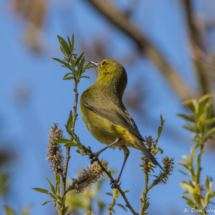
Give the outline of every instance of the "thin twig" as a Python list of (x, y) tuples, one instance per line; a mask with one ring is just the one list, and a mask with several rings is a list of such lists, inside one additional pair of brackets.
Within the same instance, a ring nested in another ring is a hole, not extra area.
[(145, 191), (144, 189), (145, 193), (145, 201), (142, 202), (140, 211), (140, 215), (144, 215), (145, 208), (147, 199), (148, 187), (149, 173), (150, 171), (148, 167), (148, 161), (149, 163), (148, 158), (145, 163)]
[[(199, 185), (198, 190), (199, 195), (201, 196), (200, 181), (200, 176), (201, 168), (200, 163), (201, 165), (201, 159), (202, 151), (204, 148), (204, 144), (205, 143), (201, 144), (200, 148), (200, 152), (201, 154), (199, 158), (199, 162), (198, 160), (199, 164), (198, 163), (197, 168), (196, 172), (197, 170), (196, 176), (197, 174), (196, 180), (196, 184), (197, 184)], [(203, 209), (204, 209), (205, 203), (203, 199), (201, 197), (200, 199), (201, 205)], [(204, 210), (203, 213), (203, 215), (207, 215), (207, 212)]]
[[(64, 198), (67, 192), (66, 189), (66, 182), (67, 180), (68, 166), (71, 155), (70, 157), (70, 148), (72, 147), (66, 147), (66, 160), (64, 170), (64, 176), (62, 178), (62, 184), (63, 182), (62, 189), (62, 198)], [(73, 108), (73, 124), (71, 130), (73, 130), (74, 132), (75, 127), (75, 123), (77, 119), (78, 114), (77, 113), (77, 109), (78, 99), (79, 93), (78, 95), (77, 89), (79, 81), (75, 78), (74, 77), (75, 86), (74, 90), (75, 94), (75, 100)], [(72, 140), (72, 138), (70, 135), (70, 140)], [(62, 206), (62, 211), (64, 211), (64, 209)]]

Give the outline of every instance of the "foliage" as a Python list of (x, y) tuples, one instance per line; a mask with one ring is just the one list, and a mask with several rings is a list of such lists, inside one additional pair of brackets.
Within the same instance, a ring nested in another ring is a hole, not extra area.
[[(206, 142), (211, 139), (215, 129), (214, 125), (215, 119), (212, 115), (212, 102), (211, 97), (214, 95), (208, 94), (197, 100), (193, 99), (185, 101), (184, 105), (188, 106), (192, 114), (191, 115), (177, 114), (181, 117), (187, 121), (187, 125), (183, 125), (184, 128), (192, 132), (194, 137), (192, 139), (194, 145), (191, 149), (190, 157), (182, 156), (183, 162), (180, 162), (180, 165), (185, 168), (185, 172), (180, 170), (181, 173), (189, 177), (188, 181), (181, 181), (181, 187), (185, 190), (184, 193), (189, 195), (187, 196), (183, 195), (182, 197), (190, 207), (194, 208), (202, 214), (207, 214), (206, 209), (209, 204), (215, 204), (211, 201), (214, 196), (215, 198), (215, 191), (212, 191), (213, 183), (213, 179), (206, 176), (205, 181), (202, 183), (200, 182), (201, 164), (202, 155), (208, 147), (205, 147)], [(197, 159), (194, 161), (195, 154)], [(205, 195), (202, 194), (205, 193)]]
[[(145, 176), (145, 188), (141, 195), (140, 199), (141, 201), (140, 215), (145, 215), (149, 214), (144, 212), (148, 209), (150, 205), (149, 200), (148, 202), (149, 198), (147, 195), (149, 190), (150, 190), (155, 186), (161, 183), (165, 184), (167, 182), (168, 178), (173, 170), (174, 159), (173, 158), (169, 159), (168, 157), (164, 157), (162, 161), (164, 165), (163, 167), (165, 171), (161, 170), (159, 176), (153, 176), (156, 178), (150, 186), (148, 185), (150, 172), (154, 172), (154, 168), (157, 168), (144, 156), (141, 157), (141, 158), (143, 162), (140, 166), (144, 169), (141, 170), (144, 172)], [(157, 137), (154, 141), (151, 136), (147, 137), (145, 143), (147, 148), (154, 157), (159, 151), (162, 155), (163, 154), (163, 150), (159, 147), (157, 145), (159, 139), (163, 130), (164, 122), (162, 115), (160, 115), (160, 124), (161, 124), (158, 129), (158, 133)]]
[[(6, 205), (4, 205), (5, 215), (18, 215), (18, 213), (17, 213), (10, 207)], [(28, 206), (27, 208), (21, 208), (20, 211), (19, 215), (29, 215), (32, 208), (32, 206)]]

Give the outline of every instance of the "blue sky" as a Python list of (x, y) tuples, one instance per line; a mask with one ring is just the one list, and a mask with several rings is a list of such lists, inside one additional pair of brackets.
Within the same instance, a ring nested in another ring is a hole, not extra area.
[[(24, 22), (12, 14), (6, 0), (1, 0), (0, 5), (0, 25), (3, 30), (0, 36), (0, 51), (1, 61), (0, 84), (1, 88), (0, 99), (0, 116), (3, 127), (0, 133), (4, 142), (9, 143), (0, 147), (17, 152), (16, 161), (13, 165), (12, 191), (13, 202), (9, 199), (5, 202), (0, 203), (0, 207), (5, 203), (10, 205), (17, 211), (20, 205), (25, 207), (33, 203), (32, 215), (45, 214), (52, 209), (53, 205), (40, 206), (43, 202), (49, 200), (48, 196), (35, 192), (30, 188), (35, 187), (49, 188), (45, 177), (51, 178), (55, 175), (49, 171), (49, 165), (46, 161), (46, 150), (48, 142), (48, 132), (54, 121), (58, 122), (60, 127), (64, 129), (69, 113), (74, 101), (73, 81), (63, 81), (62, 78), (67, 71), (50, 57), (62, 58), (57, 38), (57, 34), (63, 37), (75, 33), (75, 44), (77, 53), (81, 53), (80, 44), (81, 39), (85, 39), (86, 43), (90, 42), (92, 38), (107, 35), (111, 42), (108, 51), (108, 55), (117, 60), (120, 55), (135, 51), (135, 47), (131, 40), (113, 27), (88, 4), (83, 1), (48, 1), (49, 7), (44, 30), (44, 45), (45, 53), (41, 55), (34, 53), (26, 47), (23, 41)], [(175, 168), (173, 174), (166, 185), (159, 185), (150, 191), (149, 194), (151, 205), (148, 213), (161, 214), (169, 214), (173, 211), (183, 215), (183, 208), (187, 206), (181, 197), (183, 189), (178, 184), (186, 178), (176, 170), (181, 167), (177, 164), (183, 154), (189, 155), (192, 135), (181, 128), (184, 121), (175, 115), (179, 113), (186, 113), (185, 109), (181, 106), (181, 102), (176, 96), (172, 89), (154, 65), (145, 58), (140, 56), (135, 63), (126, 67), (129, 79), (127, 88), (132, 89), (137, 79), (141, 80), (150, 95), (144, 106), (144, 110), (157, 124), (148, 126), (142, 119), (145, 119), (129, 109), (142, 135), (156, 137), (159, 124), (159, 116), (161, 112), (166, 120), (163, 133), (160, 139), (159, 146), (164, 150), (164, 154), (175, 159)], [(188, 52), (188, 43), (182, 8), (178, 1), (158, 1), (155, 8), (154, 1), (149, 2), (145, 0), (141, 4), (145, 5), (142, 12), (135, 14), (133, 18), (137, 25), (164, 54), (167, 58), (178, 70), (180, 74), (191, 90), (195, 90), (197, 86)], [(141, 160), (139, 151), (131, 149), (131, 153), (122, 176), (122, 189), (132, 191), (127, 195), (136, 211), (139, 210), (140, 204), (139, 198), (144, 187), (144, 175), (140, 169)], [(79, 117), (76, 126), (76, 132), (85, 146), (90, 145), (95, 152), (104, 147), (96, 141), (88, 131), (83, 122), (78, 108)], [(82, 157), (72, 149), (68, 177), (74, 177), (77, 169), (89, 165), (89, 157)], [(109, 167), (120, 170), (123, 160), (123, 153), (118, 150), (110, 150), (104, 152), (101, 157), (109, 161)], [(202, 166), (204, 167), (201, 175), (203, 180), (207, 174), (215, 178), (213, 159), (214, 153), (208, 150), (203, 157)], [(92, 79), (83, 79), (79, 85), (80, 94), (97, 80), (93, 70), (89, 70), (85, 73)], [(28, 100), (21, 102), (17, 95), (27, 92)], [(173, 128), (179, 138), (170, 137), (167, 128)], [(111, 192), (108, 181), (105, 186), (104, 192)], [(163, 155), (159, 155), (157, 160), (161, 163)], [(103, 196), (107, 201), (111, 202), (109, 197)], [(122, 213), (121, 209), (115, 208), (118, 213)], [(123, 199), (119, 199), (119, 202), (124, 204)], [(159, 173), (158, 168), (155, 173)]]

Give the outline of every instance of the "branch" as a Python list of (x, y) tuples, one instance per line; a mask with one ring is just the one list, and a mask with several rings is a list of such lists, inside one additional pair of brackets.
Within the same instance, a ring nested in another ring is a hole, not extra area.
[(198, 22), (198, 26), (194, 16), (193, 5), (191, 0), (185, 0), (181, 1), (183, 2), (185, 10), (187, 21), (187, 26), (189, 34), (191, 47), (192, 56), (194, 61), (195, 68), (201, 92), (198, 93), (202, 96), (211, 92), (211, 90), (210, 83), (208, 75), (206, 71), (207, 70), (211, 71), (211, 69), (214, 74), (214, 69), (210, 60), (207, 56), (207, 49), (204, 35), (202, 33), (203, 29)]
[(100, 1), (102, 0), (88, 0), (88, 2), (92, 5), (104, 16), (114, 25), (122, 31), (135, 42), (142, 54), (146, 54), (154, 63), (162, 73), (165, 77), (171, 86), (178, 95), (182, 100), (185, 100), (191, 97), (192, 97), (190, 92), (189, 90), (183, 81), (180, 77), (175, 71), (172, 67), (167, 61), (156, 47), (150, 42), (149, 41), (141, 31), (130, 21), (128, 17), (127, 17), (113, 5), (113, 4), (106, 0)]
[[(72, 147), (66, 147), (66, 160), (64, 170), (64, 177), (62, 179), (63, 183), (62, 196), (63, 198), (66, 194), (66, 180), (67, 176), (68, 168), (69, 161), (71, 156), (70, 155), (70, 148)], [(75, 94), (75, 100), (73, 108), (73, 115), (74, 113), (73, 120), (73, 125), (71, 129), (72, 130), (74, 131), (75, 127), (75, 123), (77, 119), (78, 114), (77, 113), (78, 96), (79, 95), (77, 91), (77, 87), (79, 82), (80, 81), (75, 78), (74, 77), (75, 86), (74, 90)], [(72, 138), (70, 135), (70, 139), (72, 140)]]
[[(132, 214), (137, 215), (139, 214), (135, 212), (128, 200), (125, 194), (122, 190), (120, 186), (121, 185), (116, 185), (118, 190), (119, 190), (119, 191), (123, 198), (126, 203), (126, 207), (128, 207), (132, 213)], [(105, 167), (104, 167), (99, 159), (94, 160), (97, 161), (102, 170), (103, 170), (110, 179), (111, 183), (115, 182), (114, 181), (113, 175), (112, 177), (110, 170), (109, 172)], [(89, 157), (95, 155), (92, 152), (90, 147), (88, 147), (88, 148), (83, 145), (82, 146), (85, 152), (87, 152), (89, 155)], [(69, 189), (65, 190), (65, 196), (66, 194), (66, 193), (70, 191), (72, 189), (67, 188)]]

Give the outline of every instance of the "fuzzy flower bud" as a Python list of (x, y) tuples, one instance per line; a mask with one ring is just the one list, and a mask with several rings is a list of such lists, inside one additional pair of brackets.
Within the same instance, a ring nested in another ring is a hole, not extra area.
[(49, 142), (47, 150), (48, 152), (46, 160), (50, 163), (50, 170), (54, 171), (58, 173), (63, 173), (63, 157), (61, 148), (60, 144), (55, 143), (56, 140), (58, 139), (62, 139), (63, 137), (63, 132), (62, 130), (58, 128), (58, 124), (56, 123), (54, 123), (54, 127), (51, 127), (49, 135)]
[[(89, 168), (88, 166), (86, 171), (85, 168), (82, 173), (81, 173), (77, 179), (72, 178), (72, 185), (67, 189), (72, 190), (76, 190), (77, 193), (83, 192), (86, 188), (91, 186), (93, 183), (97, 182), (99, 178), (103, 176), (103, 171), (97, 162), (94, 162)], [(101, 160), (101, 162), (105, 169), (106, 167), (107, 169), (108, 162)]]
[(173, 158), (169, 159), (166, 155), (166, 157), (164, 157), (162, 161), (164, 165), (164, 167), (163, 165), (164, 171), (161, 171), (159, 176), (155, 176), (156, 178), (153, 183), (154, 184), (163, 183), (164, 185), (167, 181), (169, 175), (170, 176), (172, 171), (173, 171), (174, 160)]

